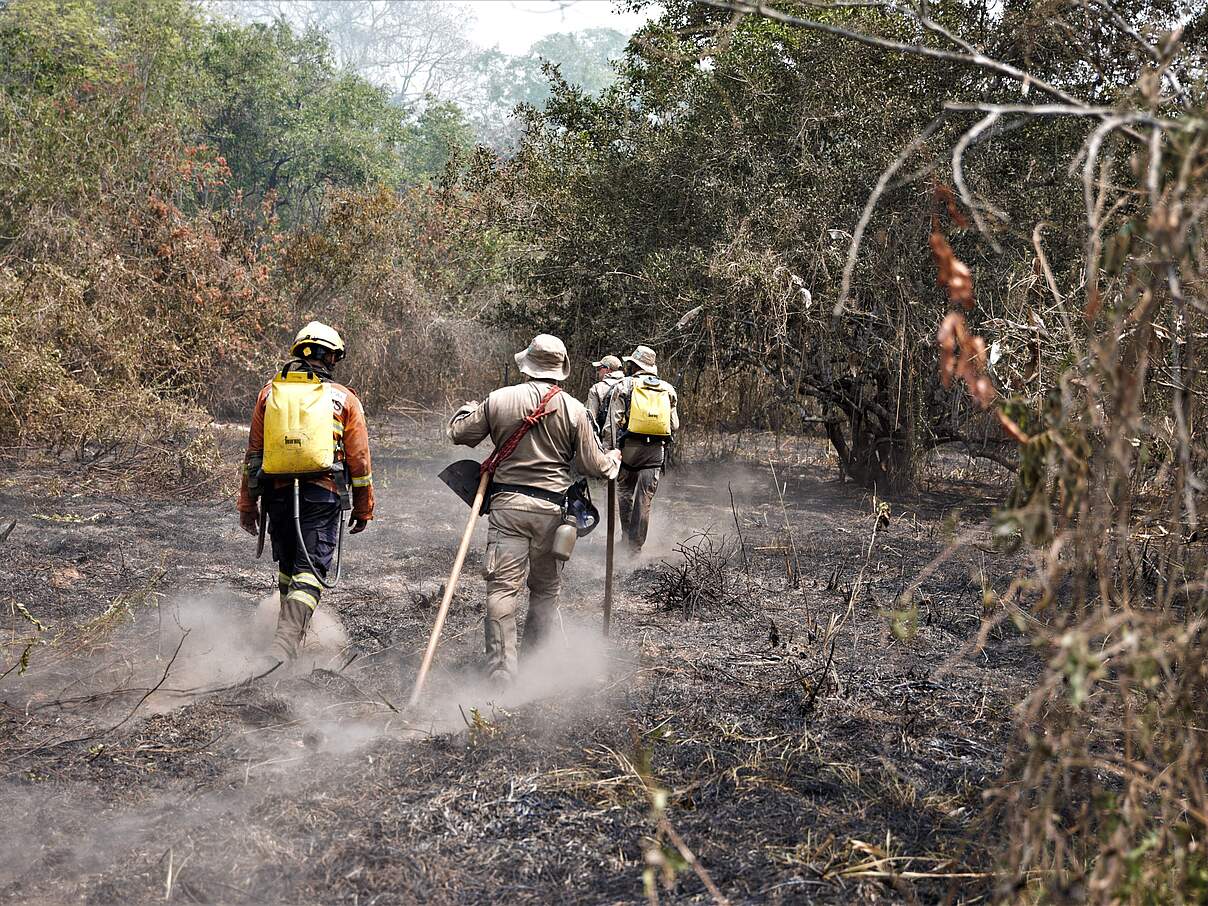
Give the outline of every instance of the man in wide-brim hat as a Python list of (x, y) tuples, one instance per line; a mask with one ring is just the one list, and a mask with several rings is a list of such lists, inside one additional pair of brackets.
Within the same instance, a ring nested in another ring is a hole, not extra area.
[(672, 385), (659, 379), (656, 352), (648, 346), (638, 345), (630, 355), (624, 357), (625, 377), (611, 391), (606, 419), (605, 442), (622, 452), (622, 465), (618, 485), (618, 506), (621, 523), (631, 551), (639, 552), (647, 540), (654, 499), (666, 459), (666, 447), (679, 429), (678, 398)]
[(617, 356), (609, 354), (591, 364), (596, 370), (597, 380), (590, 389), (585, 403), (589, 416), (598, 430), (602, 430), (607, 410), (607, 404), (612, 389), (623, 380), (622, 362)]
[(555, 336), (540, 334), (514, 360), (527, 381), (493, 391), (483, 403), (469, 402), (452, 417), (447, 433), (455, 443), (473, 447), (489, 435), (498, 450), (527, 418), (540, 408), (543, 399), (548, 413), (538, 419), (510, 456), (499, 465), (491, 485), (488, 538), (483, 570), (487, 585), (485, 625), (486, 667), (495, 687), (507, 687), (518, 672), (516, 610), (526, 572), (530, 605), (523, 634), (526, 650), (546, 639), (557, 625), (561, 564), (551, 553), (554, 534), (562, 520), (565, 497), (575, 478), (572, 467), (585, 477), (616, 478), (620, 465), (620, 453), (604, 451), (583, 405), (558, 387), (571, 371), (565, 344)]
[(648, 346), (638, 345), (632, 353), (624, 357), (624, 362), (628, 367), (625, 374), (646, 374), (658, 377), (657, 358), (655, 351)]

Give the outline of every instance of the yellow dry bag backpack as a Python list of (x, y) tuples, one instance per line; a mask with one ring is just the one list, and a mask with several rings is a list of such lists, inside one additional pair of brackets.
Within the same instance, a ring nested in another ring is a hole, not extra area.
[(288, 364), (273, 381), (266, 403), (264, 418), (263, 473), (271, 475), (304, 475), (329, 472), (334, 464), (336, 451), (333, 426), (334, 410), (330, 386), (312, 372), (291, 370)]
[(670, 438), (672, 434), (672, 409), (671, 386), (653, 376), (644, 376), (634, 386), (631, 395), (626, 433), (645, 436)]

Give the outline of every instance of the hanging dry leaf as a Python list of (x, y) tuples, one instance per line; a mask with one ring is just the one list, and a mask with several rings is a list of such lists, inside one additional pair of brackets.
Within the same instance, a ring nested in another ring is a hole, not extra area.
[(943, 233), (936, 229), (931, 234), (929, 241), (938, 272), (937, 280), (946, 289), (950, 302), (961, 305), (967, 311), (973, 309), (973, 284), (971, 270), (958, 259)]
[(988, 350), (983, 338), (970, 332), (963, 314), (954, 311), (947, 314), (937, 332), (937, 343), (940, 349), (939, 364), (939, 375), (944, 387), (951, 387), (953, 380), (958, 377), (966, 386), (967, 390), (980, 407), (987, 408), (997, 399), (998, 394), (986, 374), (988, 363)]
[(705, 306), (701, 305), (686, 312), (676, 324), (676, 328), (681, 330), (687, 327), (700, 313)]

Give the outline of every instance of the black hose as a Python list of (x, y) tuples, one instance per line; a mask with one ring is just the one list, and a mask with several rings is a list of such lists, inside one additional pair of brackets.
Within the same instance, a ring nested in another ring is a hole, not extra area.
[(295, 477), (293, 490), (294, 512), (294, 522), (297, 544), (303, 555), (312, 573), (323, 588), (331, 589), (337, 586), (341, 573), (342, 544), (345, 528), (342, 509), (340, 513), (336, 555), (335, 574), (333, 579), (329, 584), (316, 568), (306, 547), (301, 527), (300, 512), (300, 480)]

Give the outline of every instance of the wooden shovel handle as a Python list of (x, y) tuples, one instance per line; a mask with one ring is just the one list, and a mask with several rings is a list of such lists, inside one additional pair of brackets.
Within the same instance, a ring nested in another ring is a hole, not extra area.
[(485, 470), (481, 476), (469, 518), (449, 577), (444, 592), (423, 660), (420, 667), (409, 702), (408, 707), (414, 706), (420, 697), (438, 644), (439, 639), (463, 564), (471, 543), (476, 522), (482, 507), (488, 485), (491, 479), (491, 474)]
[(603, 636), (608, 637), (610, 628), (613, 595), (614, 550), (615, 542), (615, 518), (617, 498), (616, 485), (616, 479), (608, 480), (608, 500), (606, 566), (603, 613)]

